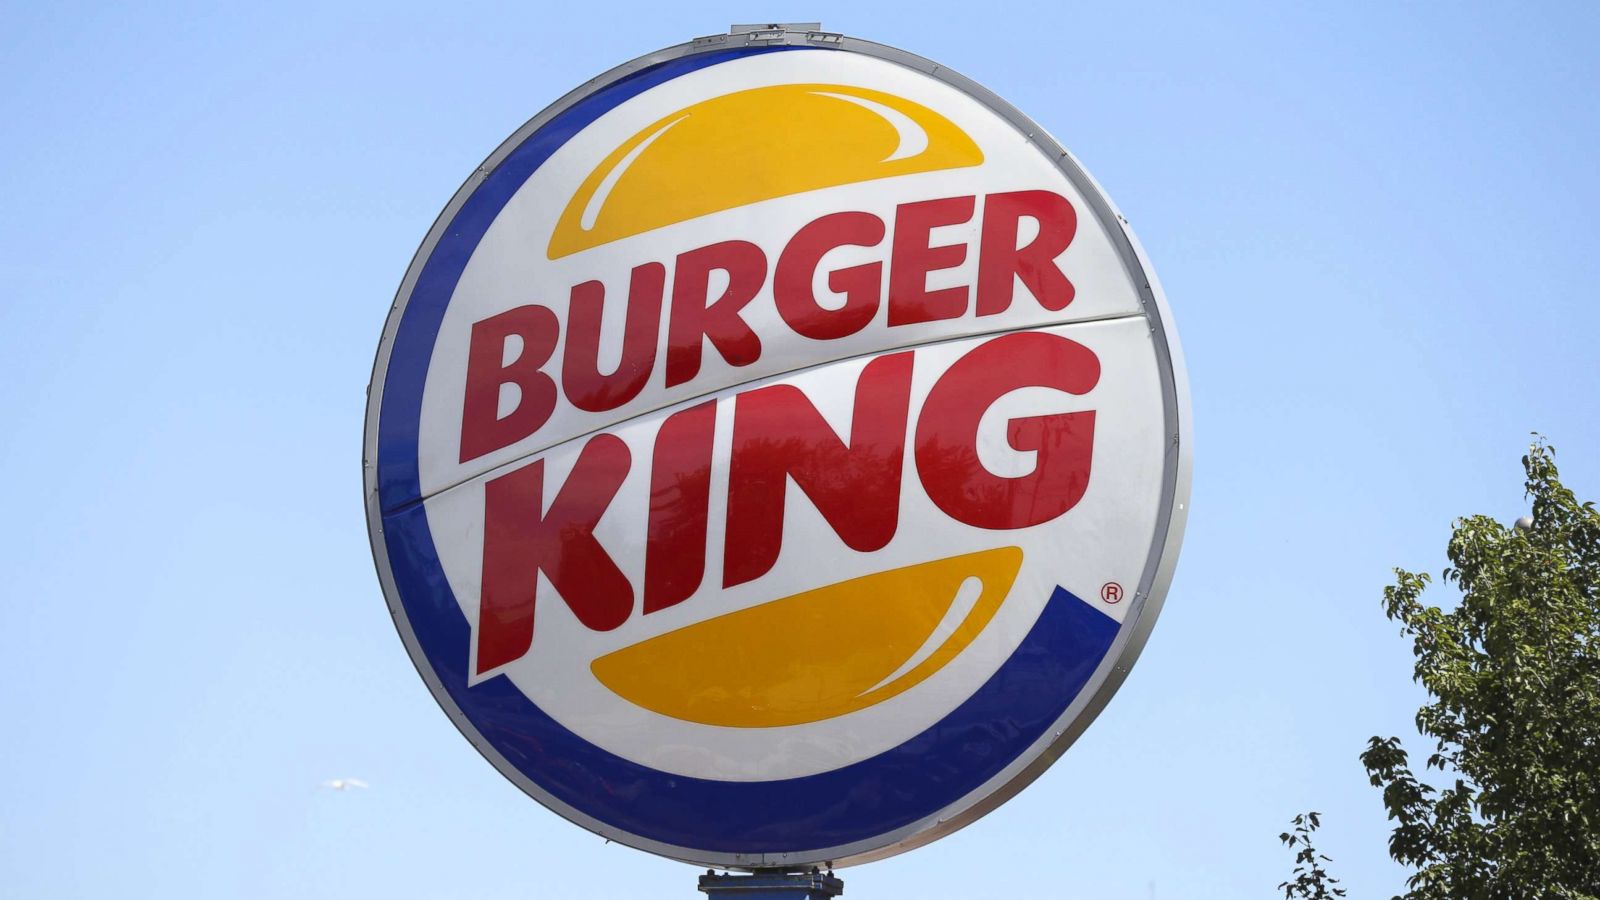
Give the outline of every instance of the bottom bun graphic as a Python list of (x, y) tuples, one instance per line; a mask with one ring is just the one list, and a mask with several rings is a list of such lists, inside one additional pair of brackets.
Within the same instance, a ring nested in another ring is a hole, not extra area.
[(983, 630), (1009, 592), (1023, 559), (1020, 548), (1005, 547), (886, 571), (833, 584), (700, 622), (600, 657), (590, 666), (595, 676), (619, 696), (656, 713), (700, 724), (739, 727), (791, 726), (835, 717), (871, 706), (916, 685), (951, 661)]

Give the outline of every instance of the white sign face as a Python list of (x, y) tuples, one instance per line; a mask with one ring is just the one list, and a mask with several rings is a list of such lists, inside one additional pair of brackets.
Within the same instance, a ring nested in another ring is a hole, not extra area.
[(774, 43), (695, 42), (628, 65), (537, 117), (502, 147), (450, 204), (411, 268), (380, 348), (368, 428), (368, 505), (380, 575), (406, 645), (447, 713), (499, 769), (539, 801), (607, 838), (700, 864), (742, 867), (858, 862), (920, 845), (979, 817), (1036, 777), (1083, 729), (1121, 681), (1148, 633), (1175, 561), (1187, 494), (1186, 387), (1162, 297), (1129, 232), (1090, 180), (1042, 131), (963, 78), (899, 51), (837, 37), (790, 33)]

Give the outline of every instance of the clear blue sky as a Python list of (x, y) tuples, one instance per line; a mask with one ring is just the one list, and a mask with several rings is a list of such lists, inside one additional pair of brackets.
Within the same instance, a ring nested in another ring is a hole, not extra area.
[[(1354, 897), (1390, 896), (1403, 876), (1386, 858), (1383, 808), (1355, 759), (1370, 734), (1411, 734), (1410, 654), (1379, 609), (1391, 565), (1439, 570), (1454, 515), (1523, 513), (1518, 459), (1533, 429), (1547, 434), (1580, 497), (1600, 498), (1599, 254), (1600, 8), (1590, 4), (1247, 6), (1212, 4), (532, 4), (426, 6), (7, 4), (0, 8), (0, 359), (0, 463), (9, 481), (0, 528), (0, 895), (16, 897), (694, 897), (694, 869), (600, 841), (529, 801), (471, 750), (433, 703), (392, 630), (368, 552), (359, 481), (364, 390), (383, 317), (419, 239), (462, 180), (501, 139), (567, 89), (630, 57), (741, 21), (821, 19), (828, 28), (913, 49), (982, 81), (1048, 127), (1095, 174), (1136, 228), (1166, 286), (1189, 362), (1197, 427), (1193, 511), (1175, 586), (1144, 657), (1112, 704), (1074, 749), (1031, 789), (980, 823), (928, 849), (844, 872), (850, 897), (1270, 897), (1291, 866), (1275, 837), (1299, 810), (1325, 812), (1324, 844)], [(369, 780), (366, 792), (318, 790), (339, 775)]]

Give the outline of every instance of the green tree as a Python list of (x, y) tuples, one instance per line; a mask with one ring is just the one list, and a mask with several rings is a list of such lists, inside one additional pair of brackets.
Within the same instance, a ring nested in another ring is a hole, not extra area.
[(1592, 502), (1580, 504), (1558, 478), (1553, 449), (1539, 441), (1523, 460), (1533, 514), (1509, 528), (1481, 515), (1456, 521), (1442, 580), (1458, 587), (1461, 599), (1449, 611), (1420, 601), (1429, 576), (1397, 570), (1397, 582), (1385, 591), (1386, 613), (1414, 643), (1415, 677), (1430, 696), (1416, 716), (1416, 727), (1434, 746), (1424, 768), (1438, 770), (1438, 788), (1417, 777), (1398, 738), (1373, 738), (1360, 758), (1394, 822), (1389, 854), (1413, 870), (1405, 900), (1523, 900), (1527, 898), (1600, 898), (1600, 517)]
[(1296, 865), (1292, 879), (1278, 885), (1287, 900), (1332, 900), (1346, 896), (1346, 891), (1338, 886), (1339, 880), (1331, 876), (1321, 863), (1333, 861), (1315, 849), (1312, 842), (1312, 834), (1320, 825), (1320, 814), (1314, 811), (1295, 816), (1293, 831), (1282, 833), (1279, 839), (1289, 848), (1296, 851)]

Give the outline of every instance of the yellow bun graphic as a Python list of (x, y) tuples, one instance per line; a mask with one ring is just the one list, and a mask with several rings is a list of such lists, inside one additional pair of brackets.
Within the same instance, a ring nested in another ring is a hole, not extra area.
[(547, 252), (551, 259), (717, 211), (812, 190), (902, 175), (979, 165), (984, 156), (972, 139), (938, 112), (895, 95), (853, 86), (821, 84), (788, 84), (751, 89), (723, 95), (685, 107), (651, 124), (614, 149), (583, 182), (557, 221)]
[(605, 686), (624, 698), (655, 713), (700, 724), (739, 727), (790, 726), (832, 718), (877, 704), (918, 684), (955, 658), (985, 627), (1008, 594), (1024, 557), (1020, 547), (1004, 547), (882, 572), (830, 585), (696, 623), (594, 659), (590, 669)]

